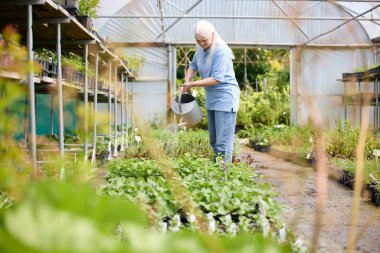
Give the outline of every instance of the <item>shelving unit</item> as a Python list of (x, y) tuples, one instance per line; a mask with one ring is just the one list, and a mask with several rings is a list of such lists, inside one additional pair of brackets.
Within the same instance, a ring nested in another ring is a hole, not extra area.
[[(4, 78), (11, 78), (26, 83), (28, 87), (30, 127), (28, 144), (34, 168), (38, 165), (49, 161), (38, 161), (36, 143), (36, 94), (51, 94), (57, 96), (58, 101), (59, 127), (58, 135), (59, 139), (58, 147), (61, 159), (66, 152), (63, 135), (65, 125), (63, 111), (63, 92), (67, 90), (76, 95), (77, 99), (84, 101), (86, 115), (84, 120), (86, 136), (89, 131), (88, 124), (89, 101), (94, 102), (93, 111), (96, 114), (98, 101), (108, 101), (108, 114), (114, 117), (114, 130), (110, 120), (109, 125), (109, 137), (113, 137), (115, 150), (112, 155), (117, 155), (117, 104), (121, 102), (122, 106), (122, 125), (126, 124), (127, 112), (123, 97), (127, 96), (127, 80), (134, 77), (120, 58), (103, 45), (99, 38), (80, 24), (76, 18), (72, 16), (61, 6), (50, 0), (23, 0), (19, 1), (1, 0), (0, 5), (0, 30), (9, 25), (14, 26), (22, 37), (21, 43), (28, 48), (28, 57), (27, 62), (33, 63), (33, 51), (43, 48), (57, 52), (58, 60), (57, 74), (56, 78), (46, 76), (38, 77), (30, 70), (27, 77), (21, 77), (12, 72), (1, 70), (0, 76)], [(69, 82), (62, 78), (62, 64), (61, 59), (62, 51), (82, 56), (85, 60), (86, 68), (84, 80), (78, 83)], [(107, 63), (109, 72), (107, 93), (98, 89), (99, 61)], [(87, 69), (90, 64), (95, 67), (96, 75), (94, 87), (90, 91)], [(95, 155), (97, 134), (96, 127), (96, 115), (94, 116), (94, 124), (92, 146), (92, 163), (95, 167)], [(82, 146), (87, 161), (89, 155), (90, 141), (86, 137)], [(122, 96), (114, 96), (118, 82), (121, 86)], [(124, 150), (124, 130), (121, 145)], [(64, 178), (64, 167), (62, 169), (60, 178)], [(54, 108), (50, 107), (51, 115)]]
[[(356, 73), (344, 73), (342, 79), (337, 80), (343, 82), (344, 86), (344, 90), (343, 101), (345, 107), (344, 110), (344, 115), (345, 121), (347, 118), (347, 104), (355, 105), (359, 105), (359, 118), (361, 122), (362, 114), (361, 106), (374, 106), (374, 125), (376, 132), (376, 136), (378, 139), (379, 125), (380, 127), (379, 116), (379, 112), (380, 100), (379, 96), (380, 88), (379, 82), (380, 74), (380, 65), (377, 67), (364, 72)], [(344, 100), (347, 98), (347, 84), (357, 84), (358, 86), (357, 101), (348, 103)], [(373, 94), (366, 94), (361, 92), (363, 83), (369, 83), (373, 84)], [(365, 103), (365, 98), (367, 95), (367, 103)]]

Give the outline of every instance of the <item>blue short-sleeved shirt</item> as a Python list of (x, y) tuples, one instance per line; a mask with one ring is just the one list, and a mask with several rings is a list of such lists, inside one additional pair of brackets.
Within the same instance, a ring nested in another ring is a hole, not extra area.
[(230, 50), (226, 45), (216, 42), (211, 57), (208, 62), (207, 57), (210, 50), (206, 51), (202, 48), (198, 49), (194, 55), (190, 66), (193, 70), (198, 71), (202, 79), (210, 77), (220, 82), (219, 84), (205, 87), (206, 95), (206, 109), (211, 110), (231, 112), (238, 112), (240, 91), (233, 68), (233, 65)]

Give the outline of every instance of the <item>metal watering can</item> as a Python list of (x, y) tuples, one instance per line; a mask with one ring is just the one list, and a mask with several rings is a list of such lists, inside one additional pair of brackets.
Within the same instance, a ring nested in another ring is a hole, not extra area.
[(183, 118), (183, 121), (186, 122), (186, 125), (191, 127), (196, 125), (201, 122), (202, 116), (202, 111), (194, 97), (191, 94), (187, 93), (182, 94), (182, 90), (181, 89), (179, 96), (175, 98), (175, 99), (172, 104), (172, 111), (177, 115)]

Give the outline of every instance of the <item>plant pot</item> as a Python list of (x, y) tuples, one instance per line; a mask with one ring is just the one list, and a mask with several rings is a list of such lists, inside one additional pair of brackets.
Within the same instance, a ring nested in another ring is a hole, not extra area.
[(343, 174), (341, 183), (352, 189), (354, 188), (354, 181), (355, 181), (353, 176), (348, 172), (347, 171), (343, 171)]
[(249, 139), (249, 146), (255, 149), (256, 141), (252, 139)]
[(90, 17), (88, 16), (82, 16), (78, 15), (80, 16), (76, 16), (76, 18), (81, 25), (82, 23), (82, 27), (83, 25), (87, 30), (92, 31), (92, 21)]
[(74, 16), (79, 15), (79, 0), (66, 0), (63, 2), (65, 2), (64, 5), (61, 6), (72, 15)]
[(104, 152), (106, 153), (96, 154), (96, 158), (97, 160), (102, 162), (105, 163), (107, 161), (109, 153), (108, 152)]
[(380, 65), (378, 66), (377, 66), (368, 70), (369, 73), (372, 74), (380, 74)]
[(343, 79), (348, 79), (352, 78), (353, 79), (357, 79), (364, 78), (365, 74), (364, 72), (355, 72), (353, 73), (343, 73), (342, 76)]
[(369, 187), (369, 188), (371, 195), (371, 201), (372, 201), (378, 206), (380, 206), (380, 191), (378, 189), (378, 184), (374, 183), (371, 183)]
[(314, 157), (310, 158), (307, 158), (308, 164), (313, 165), (317, 164), (316, 163), (316, 161)]
[(73, 82), (74, 78), (74, 73), (75, 75), (73, 68), (72, 68), (68, 66), (64, 66), (62, 69), (62, 75), (63, 79), (64, 79), (68, 82)]
[(269, 152), (270, 150), (270, 145), (262, 144), (256, 144), (255, 146), (255, 150), (261, 152)]
[(244, 129), (244, 126), (237, 125), (236, 124), (234, 133), (237, 134), (240, 130)]

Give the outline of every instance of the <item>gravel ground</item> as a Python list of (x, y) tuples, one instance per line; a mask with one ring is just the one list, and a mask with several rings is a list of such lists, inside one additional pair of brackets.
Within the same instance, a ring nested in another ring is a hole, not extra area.
[[(263, 153), (257, 152), (241, 143), (239, 153), (243, 156), (251, 156), (254, 160), (253, 165), (258, 173), (262, 175), (261, 182), (267, 182), (271, 185), (273, 190), (279, 194), (278, 198), (280, 202), (288, 207), (283, 216), (285, 224), (300, 236), (307, 246), (310, 246), (310, 241), (312, 237), (315, 212), (315, 191), (316, 173), (313, 168), (299, 166), (281, 159), (275, 158), (267, 153)], [(353, 191), (337, 182), (329, 178), (328, 187), (328, 196), (327, 205), (324, 211), (323, 224), (318, 246), (318, 252), (345, 252), (349, 232)], [(355, 248), (355, 252), (365, 253), (369, 252), (374, 253), (380, 252), (380, 207), (377, 207), (366, 199), (362, 199), (360, 212), (359, 223), (357, 226), (357, 232), (364, 228), (367, 230), (357, 243)], [(371, 222), (368, 227), (364, 225), (369, 218)]]

